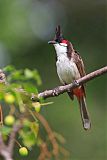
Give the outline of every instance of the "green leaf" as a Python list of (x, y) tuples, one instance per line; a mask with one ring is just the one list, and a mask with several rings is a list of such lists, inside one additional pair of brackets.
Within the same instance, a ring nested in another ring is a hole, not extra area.
[(33, 72), (33, 77), (35, 81), (36, 79), (37, 84), (40, 85), (42, 84), (42, 81), (40, 76), (37, 70), (35, 69)]
[(24, 90), (30, 93), (33, 93), (38, 94), (38, 90), (37, 89), (33, 84), (29, 83), (24, 83), (23, 86)]
[(28, 147), (29, 148), (33, 146), (34, 144), (35, 146), (36, 140), (34, 133), (33, 133), (30, 131), (25, 132), (22, 130), (23, 131), (19, 131), (21, 132), (19, 133), (22, 139), (24, 145)]
[(36, 122), (32, 122), (30, 127), (31, 127), (32, 132), (34, 133), (36, 138), (37, 138), (39, 129), (39, 124)]
[(23, 122), (24, 127), (27, 128), (25, 127), (30, 128), (30, 126), (32, 122), (31, 123), (28, 119), (24, 119)]
[(3, 68), (4, 73), (5, 72), (12, 72), (16, 70), (14, 66), (13, 65), (9, 65)]
[(16, 98), (17, 102), (19, 106), (20, 111), (22, 114), (25, 110), (22, 98), (20, 93), (16, 91), (15, 93), (14, 91)]
[(28, 80), (29, 79), (33, 78), (33, 73), (30, 69), (26, 68), (24, 71), (25, 76)]
[(6, 126), (4, 126), (0, 128), (0, 132), (4, 135), (9, 135), (12, 129), (13, 128)]
[(20, 80), (24, 80), (25, 78), (23, 74), (23, 70), (16, 70), (13, 72), (7, 77), (8, 81)]
[(0, 92), (0, 100), (3, 100), (4, 96), (4, 93)]
[(40, 146), (42, 144), (42, 140), (38, 135), (37, 141), (37, 145)]

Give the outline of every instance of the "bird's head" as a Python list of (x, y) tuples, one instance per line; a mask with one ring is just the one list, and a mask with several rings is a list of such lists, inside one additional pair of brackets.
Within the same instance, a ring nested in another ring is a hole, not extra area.
[(55, 36), (53, 40), (48, 42), (49, 44), (53, 44), (57, 53), (66, 53), (67, 52), (67, 48), (69, 41), (63, 38), (61, 30), (59, 24), (56, 28)]

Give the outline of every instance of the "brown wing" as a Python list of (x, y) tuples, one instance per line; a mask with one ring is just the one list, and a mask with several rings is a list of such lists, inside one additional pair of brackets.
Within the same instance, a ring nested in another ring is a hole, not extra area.
[[(79, 71), (81, 77), (85, 76), (86, 75), (84, 67), (84, 64), (82, 59), (80, 55), (79, 55), (77, 51), (74, 51), (73, 54), (72, 58), (73, 58), (76, 65)], [(85, 97), (86, 96), (85, 89), (84, 85), (81, 86), (84, 92)]]
[(84, 65), (81, 57), (78, 52), (73, 49), (73, 45), (69, 42), (68, 41), (67, 51), (67, 55), (69, 59), (73, 58), (74, 61), (77, 66), (78, 69), (80, 73), (81, 78), (82, 77), (86, 75), (84, 68)]
[[(81, 77), (85, 76), (86, 75), (84, 67), (84, 64), (82, 59), (78, 52), (73, 49), (73, 46), (69, 41), (68, 46), (68, 50), (67, 54), (69, 59), (73, 58), (73, 60), (75, 63), (79, 71)], [(84, 92), (84, 94), (86, 97), (84, 85), (82, 85), (82, 88)]]
[(75, 52), (74, 50), (72, 57), (73, 58), (76, 65), (79, 71), (81, 77), (85, 76), (86, 75), (84, 67), (84, 65), (83, 61), (81, 57), (76, 50)]
[(72, 58), (74, 50), (73, 47), (73, 46), (68, 40), (67, 47), (67, 56), (69, 59), (70, 60)]
[[(79, 71), (81, 77), (85, 76), (86, 74), (84, 68), (84, 64), (81, 57), (78, 53), (78, 52), (73, 49), (73, 44), (72, 46), (71, 42), (68, 41), (67, 50), (67, 55), (70, 61), (71, 58), (73, 58), (73, 60), (75, 63)], [(69, 92), (71, 93), (68, 93), (71, 99), (73, 100), (73, 93)], [(83, 84), (82, 87), (82, 88), (84, 92), (84, 95), (87, 95), (85, 93), (85, 89)]]
[[(84, 69), (84, 65), (82, 59), (78, 53), (76, 53), (78, 52), (73, 49), (73, 44), (72, 46), (71, 42), (68, 41), (67, 50), (67, 55), (69, 59), (69, 61), (72, 57), (79, 71), (81, 77), (85, 76), (86, 74)], [(73, 93), (70, 92), (68, 93), (71, 99), (73, 100)], [(82, 84), (83, 92), (84, 90), (84, 95), (86, 95), (85, 92), (84, 86)]]

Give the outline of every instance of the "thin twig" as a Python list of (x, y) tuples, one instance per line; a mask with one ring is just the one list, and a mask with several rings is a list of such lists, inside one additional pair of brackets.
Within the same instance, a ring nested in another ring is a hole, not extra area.
[(0, 152), (2, 147), (3, 149), (5, 147), (5, 143), (4, 145), (2, 134), (0, 132)]
[(53, 148), (53, 154), (54, 156), (58, 156), (59, 149), (58, 144), (56, 140), (55, 136), (48, 123), (44, 117), (40, 114), (36, 112), (35, 111), (35, 115), (40, 122), (41, 122), (45, 129), (48, 134), (49, 139), (52, 144)]
[(16, 135), (18, 132), (22, 127), (22, 123), (17, 123), (19, 124), (14, 124), (13, 128), (9, 137), (9, 139), (8, 146), (7, 146), (9, 151), (11, 154), (12, 155), (13, 153), (13, 149), (15, 141)]
[(43, 141), (43, 140), (42, 138), (42, 143), (40, 145), (40, 154), (38, 158), (38, 160), (42, 160), (47, 159), (47, 160), (51, 158), (52, 154), (51, 153), (48, 149), (47, 143)]

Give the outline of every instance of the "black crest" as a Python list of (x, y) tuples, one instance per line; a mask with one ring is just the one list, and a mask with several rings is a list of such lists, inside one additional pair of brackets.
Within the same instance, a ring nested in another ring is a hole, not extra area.
[(54, 40), (60, 43), (63, 39), (61, 29), (60, 25), (59, 24), (56, 28), (55, 36)]

